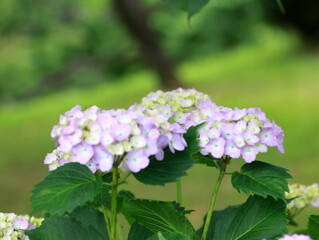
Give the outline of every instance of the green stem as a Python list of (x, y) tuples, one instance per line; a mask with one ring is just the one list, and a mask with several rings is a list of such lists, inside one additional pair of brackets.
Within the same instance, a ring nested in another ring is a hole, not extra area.
[(230, 158), (229, 157), (225, 157), (223, 160), (223, 164), (221, 169), (220, 170), (217, 182), (215, 184), (211, 199), (210, 205), (209, 208), (204, 225), (204, 227), (202, 235), (201, 240), (206, 240), (211, 220), (213, 214), (214, 208), (216, 201), (218, 192), (220, 188), (221, 183), (225, 175), (226, 171), (226, 167), (230, 160)]
[(118, 171), (118, 165), (115, 164), (113, 167), (112, 186), (111, 206), (111, 232), (110, 236), (109, 236), (111, 240), (116, 240), (117, 236), (116, 232), (117, 228), (117, 196), (118, 180), (119, 176)]
[(109, 217), (107, 212), (107, 208), (106, 207), (102, 207), (102, 211), (104, 216), (104, 219), (106, 223), (106, 226), (108, 234), (110, 235), (111, 229), (111, 225)]
[(206, 240), (206, 238), (208, 233), (209, 227), (215, 204), (217, 197), (218, 192), (223, 178), (225, 174), (223, 173), (225, 172), (220, 171), (218, 179), (214, 187), (214, 190), (212, 195), (210, 204), (208, 212), (206, 218), (203, 233), (201, 239), (202, 240)]
[(176, 187), (177, 185), (177, 201), (181, 206), (182, 204), (182, 185), (181, 178), (177, 178)]

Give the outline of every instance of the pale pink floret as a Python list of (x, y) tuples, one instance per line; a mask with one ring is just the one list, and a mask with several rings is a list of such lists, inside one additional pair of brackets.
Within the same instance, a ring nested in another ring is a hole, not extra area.
[(149, 159), (144, 155), (143, 151), (138, 150), (134, 150), (130, 152), (129, 152), (127, 156), (127, 159), (126, 164), (130, 171), (134, 172), (138, 172), (143, 169), (147, 167), (149, 163)]
[(291, 235), (285, 235), (282, 237), (277, 240), (311, 240), (313, 239), (309, 237), (309, 236), (301, 234), (295, 234)]

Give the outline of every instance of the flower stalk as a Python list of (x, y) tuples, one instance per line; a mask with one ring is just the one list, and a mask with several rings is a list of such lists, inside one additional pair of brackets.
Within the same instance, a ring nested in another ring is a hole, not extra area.
[(202, 235), (201, 240), (206, 240), (210, 224), (214, 209), (217, 197), (221, 184), (222, 181), (226, 173), (226, 167), (230, 160), (230, 157), (226, 156), (227, 157), (223, 158), (223, 164), (220, 170), (217, 182), (215, 184), (211, 199), (209, 209), (206, 218), (204, 226)]
[(118, 169), (118, 165), (116, 164), (114, 164), (113, 169), (112, 182), (112, 186), (111, 205), (111, 221), (110, 232), (110, 236), (109, 236), (111, 240), (116, 240), (117, 236), (116, 229), (117, 231), (117, 198), (118, 182), (119, 176)]
[(177, 201), (181, 206), (182, 204), (182, 183), (181, 178), (178, 178), (176, 183), (177, 197)]

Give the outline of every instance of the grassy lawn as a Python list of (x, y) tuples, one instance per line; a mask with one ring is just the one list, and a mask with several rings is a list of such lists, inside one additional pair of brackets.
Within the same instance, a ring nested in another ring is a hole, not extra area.
[[(276, 123), (282, 127), (285, 133), (285, 144), (286, 154), (281, 155), (274, 150), (259, 156), (259, 160), (264, 160), (290, 169), (294, 179), (290, 181), (306, 184), (318, 182), (317, 171), (319, 164), (319, 136), (318, 132), (319, 118), (319, 54), (300, 51), (295, 40), (276, 32), (269, 33), (265, 32), (258, 43), (250, 46), (243, 46), (231, 52), (218, 56), (196, 59), (180, 66), (179, 70), (186, 86), (202, 91), (210, 95), (217, 104), (232, 107), (261, 107), (270, 119), (275, 119)], [(42, 162), (47, 152), (52, 151), (54, 144), (49, 135), (52, 127), (58, 120), (59, 115), (78, 103), (84, 106), (96, 105), (103, 108), (125, 108), (139, 100), (149, 92), (157, 89), (156, 77), (148, 72), (141, 72), (121, 79), (117, 82), (103, 84), (90, 89), (74, 89), (52, 94), (25, 102), (1, 107), (0, 112), (0, 185), (1, 192), (0, 207), (2, 212), (10, 212), (23, 213), (31, 211), (31, 206), (28, 200), (32, 186), (40, 181), (49, 172)], [(190, 177), (186, 178), (183, 184), (188, 187), (184, 190), (185, 207), (197, 210), (189, 216), (196, 226), (200, 225), (204, 214), (207, 208), (212, 186), (216, 178), (215, 170), (200, 166), (196, 166), (189, 171)], [(151, 187), (142, 185), (130, 177), (129, 184), (123, 188), (133, 190), (138, 197), (175, 200), (175, 186), (170, 184), (166, 187)], [(246, 197), (235, 192), (226, 178), (217, 202), (217, 208), (222, 208), (229, 204), (241, 203)], [(233, 170), (237, 169), (243, 164), (243, 160), (238, 159), (230, 166)], [(300, 219), (305, 219), (305, 214)]]

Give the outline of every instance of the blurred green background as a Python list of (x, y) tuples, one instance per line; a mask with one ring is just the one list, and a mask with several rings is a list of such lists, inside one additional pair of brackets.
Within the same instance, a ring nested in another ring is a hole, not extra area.
[[(318, 182), (319, 154), (319, 106), (319, 51), (318, 47), (319, 31), (318, 0), (298, 1), (283, 1), (286, 14), (281, 13), (275, 0), (234, 0), (212, 1), (188, 22), (186, 13), (169, 6), (158, 0), (54, 0), (0, 0), (0, 194), (0, 212), (31, 213), (30, 194), (32, 186), (42, 180), (48, 173), (48, 168), (42, 163), (45, 155), (53, 150), (54, 144), (50, 137), (51, 127), (58, 122), (59, 115), (77, 104), (84, 106), (96, 105), (102, 108), (125, 108), (139, 101), (149, 92), (159, 89), (169, 89), (179, 86), (196, 89), (210, 95), (218, 105), (233, 107), (259, 107), (284, 130), (286, 154), (279, 154), (274, 149), (258, 158), (290, 169), (294, 178), (289, 182), (307, 184)], [(207, 210), (213, 184), (216, 179), (216, 170), (195, 165), (188, 173), (189, 177), (183, 179), (185, 208), (197, 210), (188, 217), (198, 228), (202, 223), (202, 218)], [(143, 186), (131, 177), (123, 188), (132, 190), (139, 197), (167, 200), (175, 200), (175, 187), (172, 183), (164, 187)], [(245, 196), (234, 191), (227, 177), (217, 201), (217, 209), (244, 201)], [(243, 159), (233, 160), (231, 168), (235, 170), (243, 164)], [(310, 209), (298, 218), (302, 228), (307, 213), (316, 211)]]

